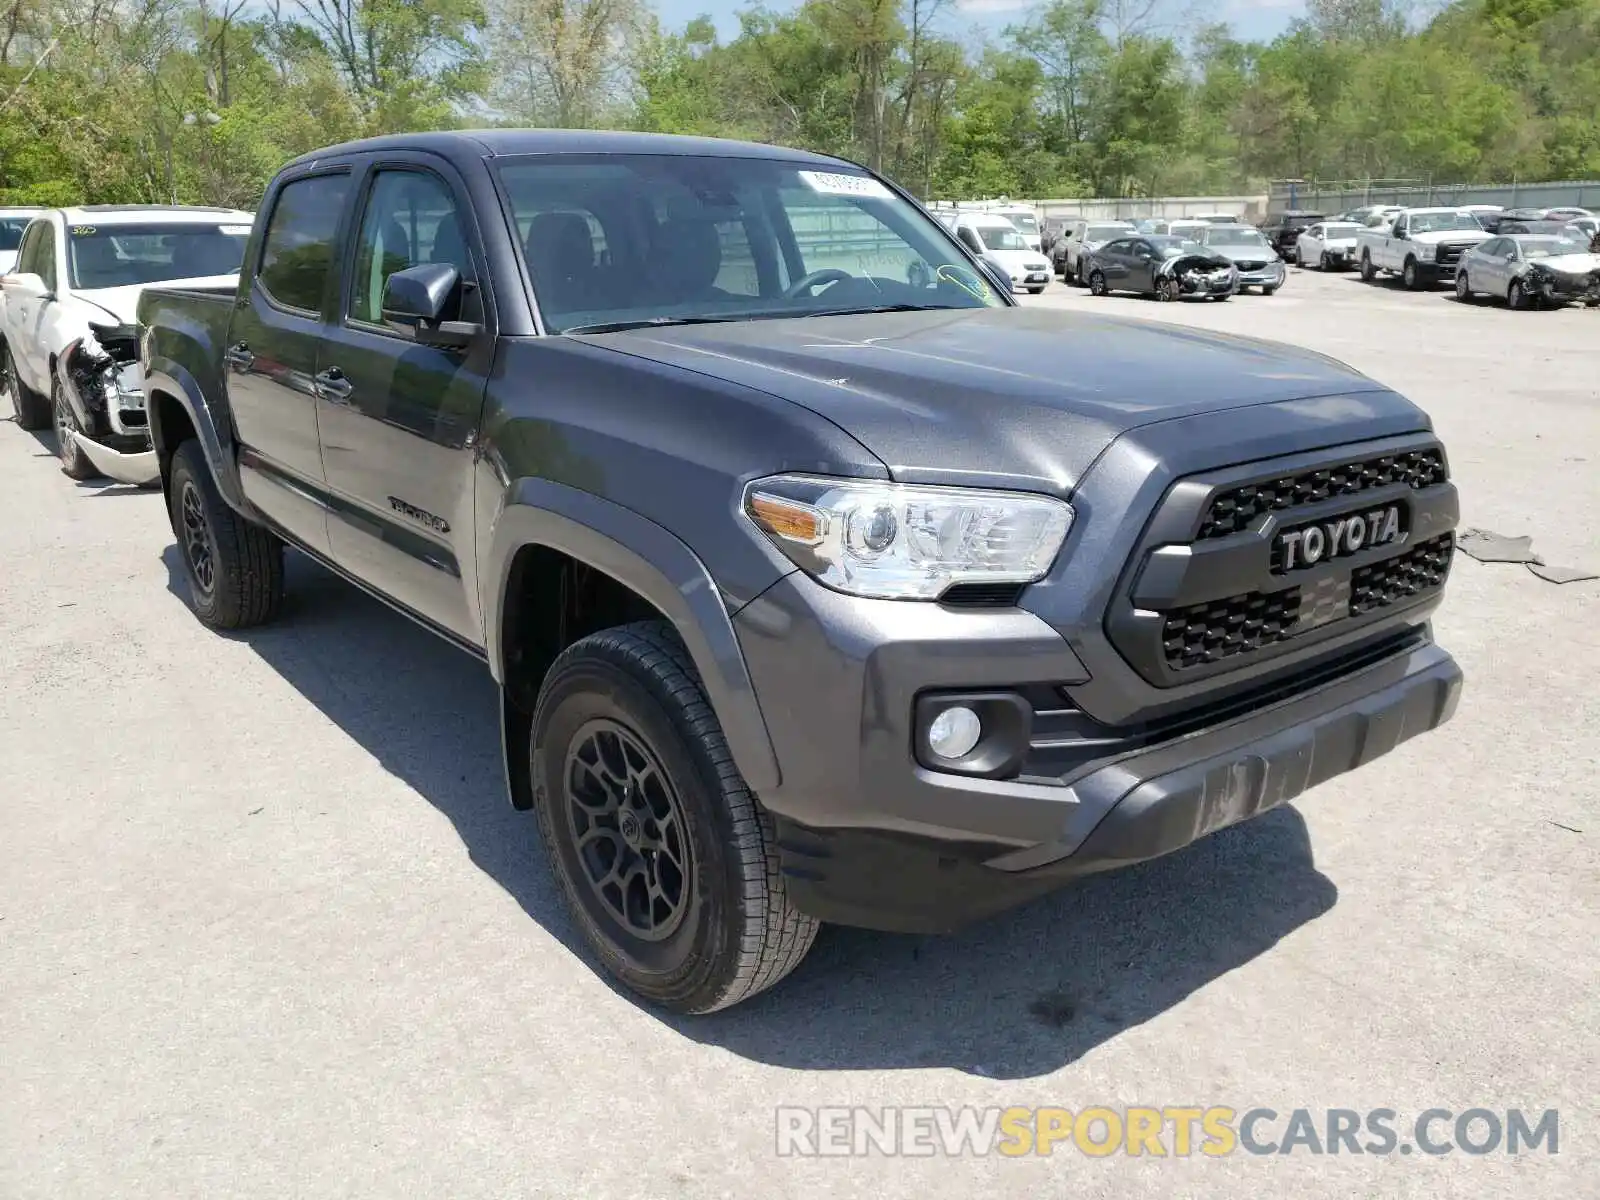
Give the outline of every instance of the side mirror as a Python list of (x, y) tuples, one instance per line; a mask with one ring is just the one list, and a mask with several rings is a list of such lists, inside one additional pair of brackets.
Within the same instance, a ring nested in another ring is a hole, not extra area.
[(38, 299), (51, 298), (51, 292), (42, 277), (33, 273), (21, 273), (4, 276), (3, 286), (6, 291)]
[(1397, 240), (1408, 240), (1408, 234), (1405, 229), (1391, 229), (1391, 236)]
[(436, 263), (413, 266), (389, 275), (385, 283), (381, 306), (383, 322), (394, 329), (409, 333), (421, 344), (445, 347), (466, 346), (474, 336), (482, 332), (482, 325), (459, 321), (464, 285), (457, 268), (450, 264)]

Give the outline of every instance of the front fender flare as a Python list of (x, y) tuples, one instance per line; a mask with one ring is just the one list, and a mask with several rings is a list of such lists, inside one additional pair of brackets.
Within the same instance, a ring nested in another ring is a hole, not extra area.
[(741, 775), (756, 793), (777, 788), (781, 780), (778, 763), (728, 610), (709, 572), (691, 549), (670, 531), (634, 511), (584, 491), (545, 479), (529, 478), (512, 482), (493, 528), (480, 576), (489, 593), (481, 597), (485, 621), (485, 649), (495, 679), (503, 684), (506, 676), (502, 635), (510, 573), (519, 549), (543, 545), (606, 573), (644, 597), (670, 620), (687, 648)]
[(231, 434), (225, 442), (199, 384), (188, 370), (174, 360), (161, 356), (152, 356), (143, 365), (147, 415), (153, 445), (164, 467), (174, 448), (165, 441), (160, 426), (160, 406), (152, 401), (157, 391), (171, 397), (182, 407), (195, 431), (219, 491), (232, 508), (248, 515), (253, 514), (253, 508), (244, 496), (232, 449)]

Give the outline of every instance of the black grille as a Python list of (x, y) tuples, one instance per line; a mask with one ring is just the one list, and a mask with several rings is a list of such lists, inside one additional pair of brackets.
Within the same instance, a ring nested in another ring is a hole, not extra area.
[(1199, 538), (1223, 537), (1246, 530), (1257, 517), (1269, 511), (1281, 511), (1400, 482), (1418, 489), (1445, 482), (1448, 475), (1441, 452), (1431, 448), (1382, 456), (1230, 489), (1215, 496), (1206, 510), (1199, 529)]
[(1452, 264), (1458, 262), (1464, 251), (1465, 247), (1459, 246), (1441, 246), (1437, 253), (1437, 261), (1442, 264)]
[(999, 608), (1014, 607), (1019, 600), (1023, 585), (1013, 583), (985, 584), (970, 583), (954, 585), (940, 597), (940, 603), (948, 606), (968, 608)]
[(1448, 574), (1454, 545), (1453, 534), (1447, 534), (1422, 543), (1395, 557), (1357, 568), (1351, 574), (1350, 616), (1356, 616), (1403, 601), (1443, 585)]
[(1235, 261), (1237, 268), (1243, 271), (1252, 271), (1264, 268), (1266, 265), (1266, 261), (1244, 260)]
[(1163, 625), (1163, 649), (1168, 667), (1176, 671), (1212, 663), (1280, 641), (1292, 635), (1301, 605), (1299, 587), (1271, 593), (1252, 592), (1168, 612)]

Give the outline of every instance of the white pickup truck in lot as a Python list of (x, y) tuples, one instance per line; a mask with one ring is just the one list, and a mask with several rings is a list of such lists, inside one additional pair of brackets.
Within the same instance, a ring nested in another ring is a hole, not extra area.
[(1462, 253), (1491, 236), (1470, 211), (1454, 208), (1415, 208), (1398, 211), (1391, 222), (1363, 228), (1357, 234), (1357, 256), (1362, 279), (1372, 283), (1380, 273), (1399, 274), (1406, 288), (1414, 290), (1453, 279)]

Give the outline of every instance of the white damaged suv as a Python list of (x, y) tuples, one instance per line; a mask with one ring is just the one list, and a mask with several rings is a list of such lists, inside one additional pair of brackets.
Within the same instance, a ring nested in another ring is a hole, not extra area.
[(150, 443), (135, 321), (136, 306), (145, 285), (236, 286), (254, 214), (223, 208), (139, 206), (87, 206), (47, 211), (32, 218), (23, 233), (15, 264), (0, 281), (0, 388), (23, 429), (55, 428), (63, 471), (76, 480), (108, 476), (120, 482), (144, 485), (160, 475)]

